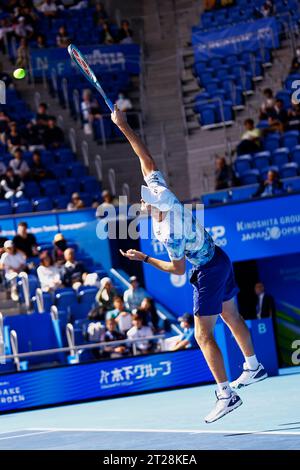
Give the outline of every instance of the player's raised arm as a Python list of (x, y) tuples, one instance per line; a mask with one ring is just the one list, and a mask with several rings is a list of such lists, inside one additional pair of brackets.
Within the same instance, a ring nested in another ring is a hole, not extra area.
[(154, 161), (147, 148), (140, 138), (133, 130), (130, 126), (127, 121), (126, 114), (119, 110), (115, 104), (113, 113), (111, 115), (112, 120), (118, 127), (123, 133), (129, 142), (132, 148), (140, 160), (141, 168), (144, 177), (149, 175), (153, 171), (157, 169), (156, 165)]

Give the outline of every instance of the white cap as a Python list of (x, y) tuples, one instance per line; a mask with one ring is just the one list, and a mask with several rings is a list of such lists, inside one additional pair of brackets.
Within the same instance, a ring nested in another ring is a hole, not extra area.
[(4, 245), (3, 245), (5, 249), (8, 248), (12, 248), (13, 246), (13, 242), (12, 240), (9, 240), (5, 241)]
[(155, 207), (162, 212), (171, 210), (174, 205), (176, 201), (174, 194), (167, 188), (162, 186), (157, 186), (152, 188), (142, 185), (141, 190), (141, 197), (144, 202)]

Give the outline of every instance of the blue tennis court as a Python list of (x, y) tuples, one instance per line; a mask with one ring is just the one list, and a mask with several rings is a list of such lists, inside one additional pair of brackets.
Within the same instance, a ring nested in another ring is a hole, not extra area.
[(280, 376), (271, 378), (261, 383), (243, 390), (240, 394), (244, 402), (242, 407), (213, 424), (207, 426), (202, 419), (214, 404), (214, 386), (205, 386), (74, 405), (1, 416), (0, 450), (97, 450), (104, 449), (119, 450), (160, 449), (179, 450), (183, 449), (206, 450), (213, 449), (242, 450), (246, 449), (257, 450), (293, 450), (300, 449), (300, 409), (299, 404), (300, 368), (291, 368), (281, 372)]

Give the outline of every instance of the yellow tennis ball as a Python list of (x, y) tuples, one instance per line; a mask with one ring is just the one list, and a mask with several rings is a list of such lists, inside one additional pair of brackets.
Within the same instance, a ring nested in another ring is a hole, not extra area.
[(15, 70), (14, 69), (13, 75), (15, 79), (22, 79), (26, 76), (26, 72), (23, 68), (19, 68)]

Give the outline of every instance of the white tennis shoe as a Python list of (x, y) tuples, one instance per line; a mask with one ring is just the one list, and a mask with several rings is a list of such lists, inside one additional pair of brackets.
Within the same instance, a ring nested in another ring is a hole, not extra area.
[(243, 366), (243, 371), (239, 378), (234, 381), (230, 383), (230, 387), (234, 389), (239, 389), (244, 387), (266, 379), (268, 375), (262, 364), (259, 364), (257, 369), (255, 370), (251, 370), (247, 368), (246, 363), (244, 363)]
[(232, 391), (230, 396), (227, 399), (221, 396), (216, 392), (217, 401), (215, 406), (213, 410), (205, 417), (205, 423), (211, 423), (216, 421), (237, 408), (242, 405), (242, 401), (240, 397), (235, 393), (237, 392)]

